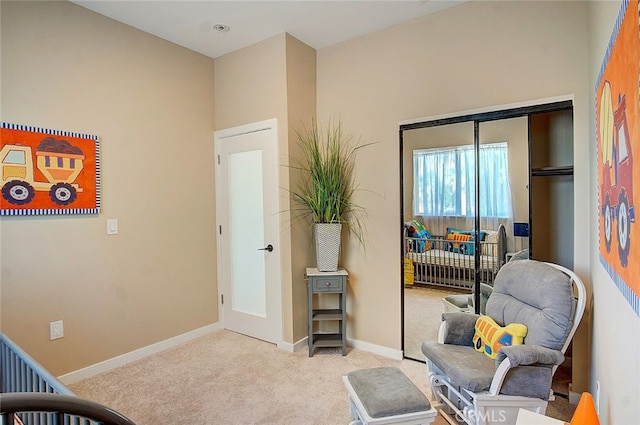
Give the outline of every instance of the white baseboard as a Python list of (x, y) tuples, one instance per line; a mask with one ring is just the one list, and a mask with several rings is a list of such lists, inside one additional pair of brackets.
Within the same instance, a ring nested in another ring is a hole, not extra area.
[[(403, 354), (402, 350), (397, 350), (358, 340), (347, 338), (347, 346), (360, 350), (380, 355), (391, 358), (395, 360), (403, 360)], [(308, 347), (308, 337), (305, 337), (294, 344), (284, 343), (278, 344), (278, 348), (291, 352), (294, 352)]]
[(307, 345), (308, 337), (305, 337), (293, 344), (285, 342), (280, 342), (277, 346), (278, 348), (292, 353), (304, 348), (308, 346)]
[(394, 359), (395, 360), (403, 360), (403, 355), (402, 350), (398, 350), (366, 342), (353, 339), (347, 339), (347, 345), (360, 350), (369, 352)]
[[(347, 346), (360, 350), (380, 355), (391, 358), (395, 360), (403, 360), (403, 354), (402, 350), (397, 350), (382, 346), (354, 339), (347, 338)], [(308, 337), (305, 337), (294, 344), (283, 343), (277, 347), (293, 352), (308, 347)], [(289, 347), (285, 347), (286, 344)]]
[(98, 363), (66, 374), (58, 377), (63, 384), (68, 385), (124, 365), (145, 357), (184, 343), (205, 335), (222, 329), (222, 325), (217, 322), (153, 344)]

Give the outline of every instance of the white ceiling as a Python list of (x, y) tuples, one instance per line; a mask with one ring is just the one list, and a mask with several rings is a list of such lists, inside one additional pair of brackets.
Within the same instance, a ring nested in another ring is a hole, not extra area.
[[(106, 16), (210, 57), (214, 58), (261, 41), (282, 33), (287, 32), (312, 47), (318, 49), (401, 23), (463, 3), (468, 0), (367, 0), (345, 1), (334, 0), (258, 1), (230, 0), (223, 1), (203, 0), (198, 1), (176, 0), (172, 1), (72, 0), (72, 2)], [(218, 32), (213, 29), (214, 24), (224, 24), (230, 27), (230, 32)]]

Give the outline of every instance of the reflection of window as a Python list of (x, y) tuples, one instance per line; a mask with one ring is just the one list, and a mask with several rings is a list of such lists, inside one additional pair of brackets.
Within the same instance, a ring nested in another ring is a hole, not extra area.
[[(474, 150), (473, 145), (455, 147), (418, 150), (413, 151), (414, 168), (413, 215), (433, 216), (475, 216), (475, 181)], [(508, 174), (507, 142), (480, 145), (480, 215), (486, 217), (509, 217), (511, 208)]]

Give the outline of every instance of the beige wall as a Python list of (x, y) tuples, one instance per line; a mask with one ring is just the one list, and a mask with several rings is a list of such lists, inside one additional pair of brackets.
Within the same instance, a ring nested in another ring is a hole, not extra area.
[(215, 60), (215, 106), (216, 129), (221, 130), (277, 117), (281, 142), (286, 141), (287, 127), (287, 97), (285, 33), (251, 46), (222, 56)]
[[(353, 244), (348, 247), (345, 264), (351, 273), (348, 307), (348, 337), (387, 347), (401, 349), (400, 296), (401, 288), (398, 123), (407, 120), (539, 99), (568, 95), (574, 99), (576, 181), (588, 182), (588, 117), (590, 94), (585, 69), (587, 61), (586, 4), (581, 2), (470, 2), (390, 29), (318, 50), (318, 115), (341, 114), (346, 130), (363, 135), (364, 141), (380, 141), (372, 149), (362, 150), (357, 172), (361, 187), (377, 193), (362, 192), (357, 200), (367, 208), (369, 220), (366, 253)], [(580, 238), (575, 244), (576, 272), (589, 283), (590, 266), (588, 254), (589, 236), (577, 231)], [(577, 184), (575, 198), (575, 229), (585, 229), (589, 224), (588, 217), (581, 212), (588, 208), (590, 192), (587, 185)]]
[[(480, 131), (481, 143), (488, 143), (506, 141), (508, 146), (509, 178), (513, 218), (513, 222), (529, 222), (528, 181), (529, 177), (528, 162), (528, 117), (519, 117), (480, 123)], [(513, 238), (513, 229), (510, 225), (506, 230), (508, 237), (508, 251), (514, 252), (528, 247), (528, 241), (524, 238)]]
[(295, 149), (295, 130), (302, 123), (308, 123), (315, 114), (315, 73), (316, 65), (315, 50), (289, 35), (284, 33), (252, 46), (227, 54), (215, 60), (216, 126), (218, 130), (272, 118), (278, 118), (278, 148), (281, 165), (278, 186), (282, 188), (280, 200), (281, 222), (281, 246), (283, 326), (283, 341), (292, 345), (306, 336), (306, 288), (303, 278), (310, 246), (305, 240), (308, 233), (302, 224), (291, 220), (288, 191), (289, 171), (287, 166), (290, 149)]
[[(213, 60), (111, 20), (68, 2), (2, 2), (1, 7), (1, 112), (3, 121), (98, 135), (100, 139), (102, 166), (102, 211), (100, 215), (5, 218), (0, 220), (2, 254), (1, 285), (1, 327), (8, 335), (57, 376), (218, 321), (215, 252), (213, 143), (214, 117)], [(64, 339), (49, 341), (49, 321), (64, 320)], [(119, 235), (106, 236), (106, 218), (119, 219)]]
[[(596, 381), (600, 382), (600, 424), (638, 424), (638, 407), (640, 400), (640, 320), (599, 262), (598, 194), (597, 173), (593, 172), (590, 179), (590, 196), (589, 210), (591, 221), (591, 239), (590, 260), (592, 265), (593, 299), (593, 335), (591, 344), (592, 352), (590, 387), (595, 395)], [(588, 17), (589, 62), (588, 67), (589, 74), (590, 108), (589, 142), (591, 154), (588, 166), (595, 171), (597, 165), (595, 148), (596, 144), (595, 96), (594, 89), (607, 46), (620, 8), (621, 1), (610, 2), (589, 2)], [(635, 261), (639, 261), (639, 256), (635, 253)]]
[[(287, 50), (287, 102), (289, 133), (289, 155), (299, 156), (296, 133), (304, 127), (310, 128), (312, 119), (316, 116), (316, 50), (287, 34), (286, 42)], [(311, 247), (312, 240), (308, 222), (302, 220), (295, 214), (283, 214), (283, 229), (290, 229), (291, 235), (291, 298), (286, 300), (291, 307), (291, 325), (284, 328), (286, 340), (295, 343), (305, 338), (308, 332), (307, 325), (307, 287), (304, 280), (305, 268), (315, 263), (314, 251)], [(296, 208), (296, 205), (290, 205), (286, 191), (283, 191), (284, 199), (282, 211)], [(283, 174), (291, 172), (291, 186), (295, 185), (298, 177), (293, 171), (286, 167), (282, 167)], [(283, 164), (288, 162), (286, 158), (282, 158)], [(284, 182), (289, 178), (283, 178)]]

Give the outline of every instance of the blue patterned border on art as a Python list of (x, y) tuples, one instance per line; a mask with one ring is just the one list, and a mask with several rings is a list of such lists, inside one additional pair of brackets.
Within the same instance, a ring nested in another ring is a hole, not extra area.
[(640, 299), (625, 282), (615, 271), (611, 265), (600, 255), (600, 261), (603, 266), (614, 282), (624, 297), (630, 305), (637, 316), (640, 316)]

